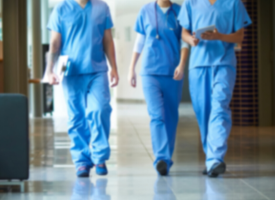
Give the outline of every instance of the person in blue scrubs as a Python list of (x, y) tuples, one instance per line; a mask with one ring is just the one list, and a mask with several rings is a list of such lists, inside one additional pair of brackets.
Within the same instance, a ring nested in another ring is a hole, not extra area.
[[(191, 98), (198, 122), (204, 151), (206, 155), (206, 169), (203, 173), (211, 177), (216, 177), (226, 171), (226, 165), (224, 161), (224, 157), (227, 151), (227, 140), (231, 130), (232, 124), (231, 113), (229, 105), (231, 100), (236, 78), (236, 58), (234, 50), (235, 43), (242, 43), (244, 36), (244, 28), (251, 24), (251, 20), (241, 0), (185, 0), (183, 4), (178, 18), (183, 29), (182, 36), (183, 40), (192, 46), (190, 62), (190, 67), (189, 77)], [(214, 25), (217, 28), (211, 32), (206, 32), (201, 35), (201, 39), (195, 38), (195, 32), (199, 29)]]
[(50, 52), (48, 60), (47, 73), (50, 84), (54, 85), (59, 83), (58, 78), (54, 72), (53, 67), (56, 60), (59, 55), (65, 55), (69, 56), (70, 66), (62, 83), (69, 117), (68, 128), (68, 134), (72, 141), (71, 150), (72, 159), (75, 165), (78, 177), (89, 177), (90, 169), (95, 165), (96, 167), (96, 173), (100, 175), (106, 175), (108, 171), (105, 162), (109, 159), (110, 153), (110, 148), (108, 140), (110, 129), (110, 117), (112, 109), (110, 105), (110, 101), (109, 82), (107, 73), (108, 69), (106, 59), (106, 55), (112, 68), (110, 74), (112, 84), (112, 88), (117, 85), (119, 80), (115, 58), (115, 53), (111, 30), (113, 25), (109, 9), (106, 3), (100, 0), (65, 0), (57, 5), (54, 9), (49, 20), (48, 28), (51, 32)]
[(135, 26), (135, 30), (138, 34), (137, 46), (134, 51), (132, 61), (129, 72), (129, 81), (132, 86), (136, 88), (136, 76), (135, 67), (143, 48), (143, 57), (141, 73), (143, 89), (151, 121), (150, 126), (153, 150), (155, 157), (154, 166), (159, 175), (167, 175), (173, 163), (172, 158), (174, 150), (178, 120), (179, 116), (178, 109), (182, 94), (184, 70), (189, 51), (188, 45), (181, 40), (181, 27), (177, 19), (178, 14), (180, 10), (180, 6), (167, 0), (157, 0), (159, 1), (149, 3), (142, 8), (138, 16)]

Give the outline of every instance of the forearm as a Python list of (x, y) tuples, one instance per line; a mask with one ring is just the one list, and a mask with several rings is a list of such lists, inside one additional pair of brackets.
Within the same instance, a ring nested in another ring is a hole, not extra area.
[(190, 31), (187, 30), (183, 28), (182, 31), (182, 40), (190, 45), (191, 45), (190, 40), (192, 39), (192, 35), (191, 35)]
[(130, 68), (131, 71), (135, 71), (136, 65), (140, 56), (140, 53), (134, 52), (132, 56)]
[(186, 64), (189, 54), (189, 49), (188, 48), (184, 48), (182, 49), (181, 50), (181, 55), (179, 67), (184, 71)]
[(47, 72), (53, 72), (53, 68), (55, 63), (58, 59), (60, 53), (61, 39), (61, 34), (60, 34), (56, 32), (52, 32), (51, 35), (50, 47), (49, 51), (47, 55), (47, 69), (46, 67)]
[(112, 69), (117, 70), (116, 58), (115, 53), (115, 48), (113, 40), (111, 39), (110, 41), (106, 42), (104, 46), (105, 52), (106, 55), (109, 61), (110, 65)]
[(47, 55), (47, 69), (46, 67), (47, 72), (53, 72), (53, 69), (54, 65), (58, 59), (59, 53), (59, 51), (52, 51), (50, 50)]
[(219, 40), (230, 43), (242, 43), (244, 38), (244, 30), (240, 30), (240, 31), (235, 32), (237, 33), (227, 34), (220, 34), (220, 36)]

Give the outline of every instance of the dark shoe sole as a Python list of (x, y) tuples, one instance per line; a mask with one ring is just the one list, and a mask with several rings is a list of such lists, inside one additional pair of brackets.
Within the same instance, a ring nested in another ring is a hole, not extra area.
[(168, 169), (166, 162), (162, 161), (159, 161), (157, 164), (156, 168), (160, 175), (162, 176), (166, 176), (168, 174), (168, 170), (167, 167)]
[(96, 173), (97, 175), (102, 176), (106, 176), (108, 173), (109, 172), (105, 173)]
[(225, 173), (226, 169), (226, 167), (225, 163), (220, 163), (214, 167), (208, 172), (208, 176), (211, 178), (215, 178), (217, 177), (221, 174)]
[(77, 175), (77, 177), (82, 178), (88, 178), (89, 176), (89, 174), (85, 173)]
[(96, 167), (96, 174), (100, 176), (104, 176), (108, 174), (108, 170), (106, 166), (105, 165), (104, 171), (102, 167)]
[(202, 172), (203, 175), (207, 175), (207, 169), (205, 168)]

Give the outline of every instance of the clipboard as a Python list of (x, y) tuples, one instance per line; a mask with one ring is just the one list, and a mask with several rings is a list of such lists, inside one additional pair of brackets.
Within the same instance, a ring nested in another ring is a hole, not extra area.
[[(55, 63), (53, 68), (54, 72), (58, 77), (59, 84), (60, 83), (62, 83), (64, 77), (68, 72), (69, 66), (70, 68), (69, 56), (59, 56), (57, 62)], [(41, 82), (44, 83), (49, 83), (49, 82), (46, 71), (45, 70), (43, 78)]]

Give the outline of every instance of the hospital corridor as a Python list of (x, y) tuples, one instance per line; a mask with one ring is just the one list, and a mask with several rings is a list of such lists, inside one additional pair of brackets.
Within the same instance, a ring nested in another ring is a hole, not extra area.
[(18, 187), (13, 188), (8, 191), (4, 188), (1, 189), (1, 199), (9, 200), (34, 199), (70, 199), (74, 200), (83, 199), (108, 199), (117, 200), (140, 199), (169, 200), (182, 199), (195, 200), (200, 199), (223, 200), (232, 199), (240, 200), (244, 199), (253, 200), (259, 200), (274, 199), (274, 187), (275, 183), (274, 176), (274, 157), (275, 145), (274, 128), (266, 128), (234, 127), (229, 140), (229, 150), (226, 160), (228, 164), (228, 171), (220, 179), (210, 179), (200, 174), (204, 167), (204, 157), (200, 143), (198, 128), (191, 105), (183, 103), (180, 107), (180, 124), (178, 128), (176, 147), (173, 159), (175, 163), (169, 177), (158, 177), (152, 167), (153, 156), (150, 136), (149, 121), (144, 104), (132, 104), (120, 103), (115, 106), (115, 111), (112, 117), (112, 124), (110, 139), (112, 154), (110, 159), (107, 163), (109, 167), (109, 175), (103, 178), (96, 175), (93, 170), (90, 179), (83, 179), (75, 177), (74, 168), (69, 151), (70, 147), (70, 141), (67, 135), (67, 126), (65, 120), (39, 119), (31, 120), (30, 139), (30, 178), (25, 185), (26, 189), (26, 194), (18, 193)]
[(270, 0), (72, 0), (0, 0), (0, 200), (275, 200), (275, 12), (275, 2)]

